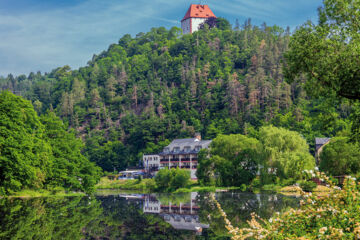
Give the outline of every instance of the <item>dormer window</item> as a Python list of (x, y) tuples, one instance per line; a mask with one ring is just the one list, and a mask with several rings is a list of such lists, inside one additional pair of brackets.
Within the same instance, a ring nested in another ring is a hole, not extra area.
[(167, 147), (165, 149), (164, 147), (164, 152), (167, 153), (171, 150)]
[(200, 151), (202, 148), (202, 146), (195, 146), (195, 151)]
[(180, 147), (174, 147), (173, 151), (176, 153), (180, 151)]
[(191, 148), (190, 146), (186, 146), (185, 148), (184, 146), (184, 151), (186, 152), (190, 152)]

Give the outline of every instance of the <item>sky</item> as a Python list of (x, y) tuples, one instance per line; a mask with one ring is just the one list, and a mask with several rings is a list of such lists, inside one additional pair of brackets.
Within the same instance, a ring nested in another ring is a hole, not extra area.
[(250, 17), (253, 24), (260, 25), (265, 22), (269, 25), (277, 25), (285, 28), (288, 26), (293, 30), (308, 20), (317, 21), (317, 8), (322, 5), (322, 0), (192, 0), (58, 0), (0, 0), (0, 76), (27, 74), (39, 71), (48, 72), (57, 67), (68, 65), (73, 69), (85, 66), (92, 56), (106, 50), (110, 44), (115, 43), (125, 34), (135, 35), (140, 32), (147, 32), (153, 27), (163, 26), (167, 28), (174, 26), (180, 27), (180, 22), (192, 2), (196, 4), (201, 2), (209, 5), (216, 16), (226, 18), (234, 25), (237, 18), (241, 24)]

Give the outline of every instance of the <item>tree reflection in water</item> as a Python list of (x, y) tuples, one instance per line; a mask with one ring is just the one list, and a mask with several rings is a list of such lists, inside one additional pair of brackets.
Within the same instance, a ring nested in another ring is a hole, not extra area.
[[(223, 219), (206, 193), (182, 194), (121, 195), (100, 196), (96, 197), (50, 198), (18, 199), (0, 199), (0, 239), (230, 239), (224, 226)], [(216, 196), (232, 223), (237, 226), (244, 226), (253, 211), (263, 218), (270, 218), (275, 212), (279, 212), (290, 206), (295, 207), (298, 203), (297, 199), (277, 195), (242, 193), (217, 193)]]
[(93, 198), (85, 197), (62, 198), (58, 197), (56, 198), (8, 199), (0, 199), (0, 239), (79, 239), (83, 238), (82, 229), (91, 221), (99, 216), (102, 211), (99, 202)]

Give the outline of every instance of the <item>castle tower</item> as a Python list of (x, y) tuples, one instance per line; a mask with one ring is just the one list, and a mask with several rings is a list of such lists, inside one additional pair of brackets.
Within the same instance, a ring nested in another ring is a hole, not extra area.
[(216, 17), (209, 7), (208, 5), (194, 4), (192, 4), (185, 15), (181, 22), (181, 26), (183, 31), (183, 34), (192, 33), (198, 30), (201, 24), (205, 22), (208, 18), (216, 18)]

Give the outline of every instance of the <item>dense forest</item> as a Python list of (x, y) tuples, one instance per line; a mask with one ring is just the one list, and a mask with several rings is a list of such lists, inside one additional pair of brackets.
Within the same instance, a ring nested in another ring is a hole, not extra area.
[(304, 88), (305, 77), (300, 77), (296, 82), (285, 81), (283, 70), (284, 54), (289, 49), (290, 30), (275, 26), (254, 26), (249, 19), (241, 26), (237, 23), (234, 28), (224, 19), (219, 19), (217, 27), (210, 28), (206, 25), (194, 34), (182, 35), (179, 28), (154, 28), (147, 33), (140, 33), (133, 37), (127, 34), (122, 37), (117, 44), (112, 44), (107, 50), (93, 57), (86, 66), (72, 71), (69, 66), (60, 67), (48, 73), (32, 73), (15, 77), (11, 75), (0, 78), (0, 89), (7, 89), (31, 101), (38, 114), (43, 114), (50, 110), (58, 116), (85, 141), (84, 155), (107, 171), (121, 170), (131, 165), (138, 165), (142, 154), (157, 152), (174, 138), (191, 137), (196, 132), (201, 132), (204, 139), (211, 139), (221, 134), (254, 134), (263, 125), (269, 124), (300, 132), (314, 152), (314, 137), (331, 137), (340, 132), (348, 132), (351, 127), (349, 117), (352, 111), (351, 102), (334, 97), (321, 97), (313, 98), (307, 95), (313, 89), (307, 84)]
[(39, 117), (30, 102), (7, 91), (0, 92), (0, 196), (6, 195), (26, 189), (32, 189), (36, 190), (45, 189), (54, 193), (65, 190), (69, 191), (81, 191), (89, 193), (94, 192), (94, 185), (99, 181), (101, 170), (86, 158), (81, 152), (84, 144), (75, 135), (73, 131), (69, 131), (60, 119), (51, 110)]

